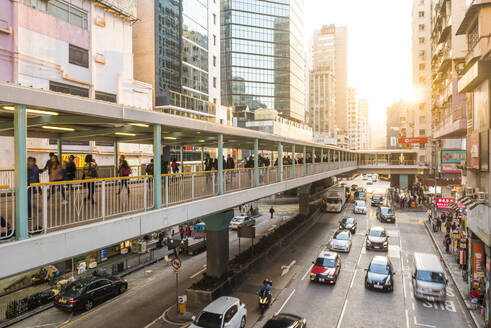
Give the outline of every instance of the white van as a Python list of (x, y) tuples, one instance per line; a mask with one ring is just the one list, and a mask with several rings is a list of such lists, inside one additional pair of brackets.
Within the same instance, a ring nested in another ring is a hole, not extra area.
[(412, 272), (412, 281), (415, 298), (439, 301), (445, 301), (446, 297), (446, 288), (448, 281), (445, 276), (444, 270), (441, 265), (440, 260), (435, 254), (419, 253), (414, 253), (414, 258)]

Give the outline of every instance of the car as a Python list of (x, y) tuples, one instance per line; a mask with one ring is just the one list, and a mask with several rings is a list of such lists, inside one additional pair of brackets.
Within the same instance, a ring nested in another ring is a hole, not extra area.
[(54, 299), (54, 306), (64, 311), (69, 312), (83, 311), (84, 310), (88, 311), (92, 309), (94, 305), (101, 303), (113, 297), (123, 293), (127, 290), (128, 286), (127, 282), (116, 276), (110, 276), (109, 275), (101, 277), (94, 276), (77, 280), (64, 288)]
[(383, 201), (383, 197), (380, 195), (373, 195), (371, 199), (371, 206), (377, 206), (382, 205)]
[(345, 217), (339, 221), (339, 229), (342, 230), (348, 230), (353, 234), (357, 233), (356, 232), (357, 226), (357, 222), (355, 218), (351, 217)]
[(318, 256), (314, 262), (310, 273), (310, 278), (311, 282), (317, 282), (324, 283), (335, 284), (341, 269), (341, 258), (338, 253), (327, 251), (322, 251)]
[(385, 228), (381, 226), (375, 226), (370, 228), (366, 235), (366, 239), (365, 246), (366, 244), (366, 249), (378, 250), (382, 250), (387, 251), (388, 249), (388, 237)]
[(357, 190), (356, 189), (358, 188), (358, 185), (357, 184), (353, 184), (351, 187), (351, 191), (353, 192)]
[(229, 224), (229, 228), (233, 230), (237, 230), (241, 225), (250, 226), (255, 225), (255, 219), (254, 219), (248, 215), (242, 214), (237, 216), (236, 216), (231, 220)]
[(215, 327), (220, 328), (224, 327), (231, 328), (242, 328), (246, 327), (247, 311), (245, 307), (238, 298), (227, 296), (223, 296), (218, 298), (209, 304), (197, 315), (192, 317), (193, 322), (189, 328), (204, 328)]
[(365, 183), (368, 185), (373, 185), (373, 182), (370, 180), (369, 180)]
[(381, 206), (377, 208), (376, 218), (380, 220), (378, 221), (390, 223), (395, 223), (396, 219), (394, 210), (392, 208), (385, 206)]
[(263, 328), (307, 328), (306, 319), (296, 315), (292, 314), (282, 313), (274, 315), (271, 319), (267, 321)]
[(366, 204), (364, 200), (357, 200), (356, 199), (355, 204), (353, 211), (354, 214), (367, 214), (368, 210), (366, 206)]
[(386, 256), (374, 256), (371, 261), (369, 265), (368, 269), (366, 269), (365, 284), (365, 288), (392, 292), (394, 288), (394, 282), (393, 277), (395, 274), (390, 259)]
[[(329, 246), (330, 250), (335, 251), (346, 252), (350, 252), (350, 251), (352, 244), (352, 239), (351, 232), (348, 230), (340, 229), (335, 232), (329, 242)], [(348, 218), (351, 219), (353, 218)]]

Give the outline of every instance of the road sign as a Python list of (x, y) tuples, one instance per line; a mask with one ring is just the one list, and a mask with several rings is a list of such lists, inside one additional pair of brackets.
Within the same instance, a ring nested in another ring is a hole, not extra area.
[(171, 264), (175, 271), (178, 271), (180, 269), (181, 265), (181, 260), (178, 258), (174, 258), (171, 263)]
[(412, 138), (398, 138), (398, 140), (397, 140), (399, 144), (411, 144), (416, 143), (423, 144), (428, 142), (428, 138), (424, 137), (414, 137)]
[(450, 203), (456, 200), (453, 198), (437, 198), (436, 201), (436, 208), (441, 209), (450, 209), (452, 208)]

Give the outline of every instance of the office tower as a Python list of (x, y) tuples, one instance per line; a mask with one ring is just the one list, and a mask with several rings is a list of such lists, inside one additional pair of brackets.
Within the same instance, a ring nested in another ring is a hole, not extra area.
[(221, 2), (222, 92), (222, 103), (227, 106), (237, 106), (246, 105), (251, 109), (263, 108), (274, 109), (284, 118), (298, 122), (303, 122), (305, 118), (304, 52), (303, 41), (303, 21), (302, 0), (293, 0), (278, 2), (268, 2), (266, 6), (263, 1), (255, 0), (225, 0)]

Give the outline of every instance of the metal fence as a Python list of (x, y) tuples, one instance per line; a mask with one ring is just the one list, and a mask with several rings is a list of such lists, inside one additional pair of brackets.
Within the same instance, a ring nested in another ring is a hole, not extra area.
[(14, 236), (15, 230), (15, 213), (14, 190), (7, 188), (0, 188), (0, 240), (8, 239)]

